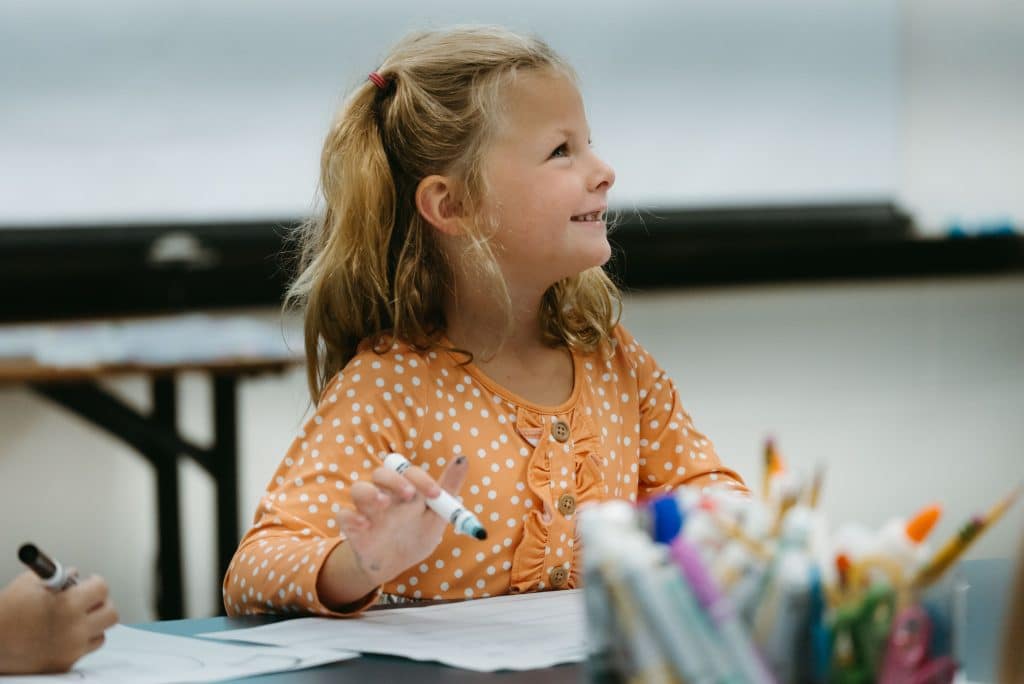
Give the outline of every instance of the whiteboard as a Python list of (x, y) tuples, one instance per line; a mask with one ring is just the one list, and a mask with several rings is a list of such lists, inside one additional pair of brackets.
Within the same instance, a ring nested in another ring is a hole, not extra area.
[(241, 0), (5, 0), (0, 9), (0, 226), (129, 223), (139, 221), (284, 219), (307, 215), (315, 205), (319, 146), (331, 116), (345, 95), (407, 30), (475, 22), (495, 23), (538, 34), (569, 59), (580, 73), (596, 148), (618, 171), (612, 205), (639, 208), (843, 201), (895, 196), (898, 179), (899, 4), (878, 0), (721, 0), (714, 2), (639, 0), (617, 3), (571, 0), (389, 2)]

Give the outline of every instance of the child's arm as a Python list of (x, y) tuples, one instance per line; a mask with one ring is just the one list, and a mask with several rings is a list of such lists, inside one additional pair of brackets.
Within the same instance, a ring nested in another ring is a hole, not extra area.
[[(645, 454), (646, 465), (641, 469), (640, 489), (642, 498), (664, 493), (681, 486), (698, 487), (719, 487), (742, 493), (750, 494), (740, 475), (722, 464), (711, 441), (695, 427), (690, 416), (681, 405), (673, 382), (663, 374), (662, 382), (670, 391), (662, 407), (671, 405), (673, 409), (653, 410), (649, 413), (659, 417), (641, 418), (641, 445), (647, 440), (647, 448), (641, 447), (641, 452)], [(652, 423), (661, 425), (664, 420), (665, 429), (651, 428)]]
[(634, 359), (640, 398), (639, 423), (639, 440), (641, 461), (638, 497), (643, 498), (660, 494), (681, 486), (708, 486), (725, 487), (735, 491), (749, 493), (741, 477), (734, 471), (722, 465), (710, 440), (695, 427), (690, 416), (682, 406), (674, 383), (646, 350), (627, 332), (619, 328), (620, 342)]
[(0, 673), (12, 674), (25, 673), (65, 672), (82, 656), (100, 647), (104, 641), (104, 631), (118, 621), (118, 615), (109, 598), (107, 585), (101, 577), (91, 577), (65, 590), (57, 592), (48, 590), (32, 572), (24, 572), (0, 592)]
[(426, 507), (423, 498), (436, 496), (439, 486), (456, 495), (469, 469), (464, 457), (453, 460), (436, 482), (419, 467), (410, 468), (402, 475), (381, 465), (366, 473), (341, 470), (336, 463), (317, 471), (295, 473), (300, 463), (289, 456), (284, 463), (293, 462), (292, 469), (284, 468), (262, 501), (255, 523), (241, 543), (224, 579), (224, 602), (229, 615), (264, 612), (300, 611), (323, 614), (353, 614), (371, 605), (382, 585), (430, 554), (440, 542), (447, 522)]
[[(370, 606), (379, 594), (382, 586), (433, 552), (445, 532), (446, 522), (425, 506), (424, 497), (436, 493), (439, 486), (455, 494), (470, 468), (466, 462), (432, 446), (436, 420), (434, 411), (428, 411), (435, 394), (431, 356), (396, 347), (386, 354), (364, 349), (326, 389), (315, 412), (305, 424), (272, 477), (249, 529), (230, 563), (223, 582), (224, 604), (228, 614), (300, 612), (327, 615), (350, 615)], [(391, 452), (402, 453), (417, 466), (400, 475), (381, 462)]]

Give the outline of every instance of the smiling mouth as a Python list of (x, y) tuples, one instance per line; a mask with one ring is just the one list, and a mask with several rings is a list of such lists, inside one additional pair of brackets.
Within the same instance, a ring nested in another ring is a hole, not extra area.
[(599, 211), (573, 216), (571, 217), (571, 221), (578, 222), (595, 222), (603, 220), (603, 212)]

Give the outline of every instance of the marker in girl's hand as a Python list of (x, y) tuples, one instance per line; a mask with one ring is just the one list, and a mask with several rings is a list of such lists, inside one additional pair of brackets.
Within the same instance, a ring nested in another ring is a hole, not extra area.
[(60, 563), (48, 556), (31, 543), (25, 543), (19, 549), (18, 555), (20, 560), (32, 570), (43, 580), (46, 587), (53, 591), (59, 591), (69, 588), (77, 583), (76, 577), (68, 572)]
[[(487, 532), (474, 514), (465, 508), (450, 494), (442, 489), (437, 497), (425, 499), (426, 505), (443, 518), (449, 521), (457, 533), (472, 536), (479, 540), (487, 539)], [(384, 465), (400, 474), (404, 473), (412, 464), (405, 457), (396, 453), (389, 453), (384, 460)]]

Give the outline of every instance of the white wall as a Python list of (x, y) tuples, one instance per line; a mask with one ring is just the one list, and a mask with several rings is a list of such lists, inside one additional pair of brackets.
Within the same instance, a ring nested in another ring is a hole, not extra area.
[[(716, 289), (633, 295), (627, 303), (625, 322), (673, 376), (694, 419), (713, 439), (724, 458), (756, 484), (759, 476), (762, 437), (773, 433), (791, 466), (808, 471), (819, 460), (828, 464), (823, 504), (834, 522), (857, 520), (874, 525), (935, 500), (947, 509), (936, 535), (950, 535), (965, 518), (1024, 480), (1024, 421), (1024, 277)], [(121, 445), (21, 389), (0, 390), (0, 518), (1, 580), (20, 571), (13, 549), (29, 538), (64, 560), (108, 577), (125, 622), (152, 619), (152, 568), (155, 556), (155, 510), (152, 479), (142, 462)], [(245, 381), (240, 405), (242, 466), (240, 522), (245, 527), (260, 495), (298, 427), (307, 406), (303, 373), (299, 371)], [(201, 616), (215, 612), (214, 531), (211, 487), (197, 468), (186, 468), (182, 500), (186, 518), (188, 615)], [(1020, 504), (972, 549), (973, 557), (1011, 556), (1024, 526), (1024, 505)], [(189, 377), (184, 384), (182, 426), (196, 440), (209, 439), (208, 393), (200, 377)], [(114, 382), (114, 390), (144, 406), (144, 386), (136, 379)]]
[(545, 37), (581, 74), (597, 149), (614, 162), (619, 173), (616, 201), (625, 206), (817, 201), (893, 196), (897, 186), (898, 81), (900, 77), (898, 6), (888, 0), (798, 0), (706, 2), (683, 0), (478, 2), (474, 0), (409, 1), (265, 0), (99, 0), (10, 0), (0, 5), (0, 62), (14, 66), (0, 72), (0, 224), (227, 218), (284, 218), (305, 214), (313, 202), (321, 141), (340, 98), (377, 66), (389, 47), (409, 30), (471, 22), (497, 23)]
[(618, 169), (616, 201), (621, 206), (680, 206), (759, 202), (813, 202), (894, 197), (916, 217), (923, 234), (943, 234), (954, 221), (972, 226), (999, 221), (1024, 226), (1024, 87), (1024, 4), (1016, 0), (781, 0), (771, 3), (646, 0), (624, 3), (559, 2), (481, 3), (463, 0), (430, 3), (243, 0), (189, 0), (76, 2), (72, 0), (10, 0), (0, 5), (0, 61), (12, 67), (0, 71), (0, 225), (168, 219), (279, 218), (304, 214), (313, 203), (320, 141), (339, 99), (373, 67), (389, 45), (409, 29), (470, 21), (498, 22), (547, 37), (580, 71), (598, 148)]
[[(627, 323), (674, 377), (697, 423), (711, 435), (721, 453), (759, 487), (763, 437), (774, 434), (787, 461), (809, 475), (818, 461), (828, 465), (823, 504), (834, 522), (857, 520), (874, 525), (937, 500), (947, 510), (936, 534), (949, 535), (968, 517), (1024, 481), (1024, 424), (1019, 418), (1024, 402), (1024, 277), (997, 278), (725, 289), (637, 296), (629, 304)], [(1010, 556), (1022, 537), (1024, 505), (1019, 504), (1014, 512), (975, 547), (974, 556)]]
[(970, 229), (998, 223), (1015, 225), (1018, 232), (1024, 232), (1024, 127), (1021, 123), (1024, 110), (1024, 4), (1016, 0), (904, 0), (901, 42), (903, 63), (901, 85), (899, 200), (912, 213), (925, 233), (940, 233), (956, 222)]

